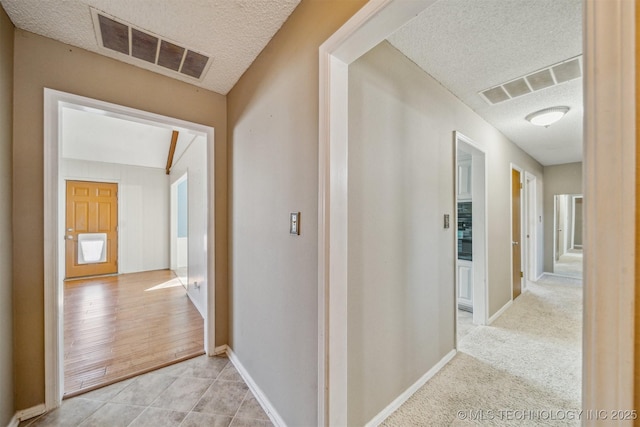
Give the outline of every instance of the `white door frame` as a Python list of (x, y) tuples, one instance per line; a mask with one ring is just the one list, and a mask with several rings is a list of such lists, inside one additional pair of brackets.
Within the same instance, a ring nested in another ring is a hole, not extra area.
[[(584, 270), (583, 387), (582, 391), (583, 408), (634, 408), (634, 344), (639, 334), (634, 333), (635, 300), (636, 178), (636, 45), (636, 2), (629, 0), (586, 0), (584, 10), (584, 64), (585, 136), (583, 170), (583, 240)], [(600, 421), (590, 420), (584, 425), (597, 425)], [(634, 421), (625, 421), (619, 425), (632, 425)]]
[[(59, 113), (60, 108), (66, 104), (89, 110), (96, 109), (118, 116), (126, 116), (131, 119), (143, 123), (151, 123), (169, 128), (180, 127), (207, 137), (208, 179), (208, 204), (209, 212), (214, 212), (214, 163), (213, 154), (214, 128), (89, 98), (45, 88), (44, 93), (44, 295), (45, 317), (44, 333), (45, 337), (45, 410), (50, 410), (60, 405), (64, 389), (63, 378), (64, 349), (63, 340), (63, 285), (64, 267), (62, 263), (64, 251), (63, 228), (59, 226), (60, 217), (59, 206), (59, 164), (61, 153), (61, 119)], [(208, 285), (204, 340), (206, 354), (214, 354), (215, 339), (215, 276), (214, 227), (209, 215), (207, 215), (208, 245), (208, 266), (207, 271)]]
[[(583, 407), (588, 408), (633, 408), (634, 291), (635, 229), (634, 209), (627, 209), (635, 204), (635, 4), (628, 0), (585, 0), (585, 157), (583, 170), (585, 187), (585, 276), (583, 382)], [(347, 219), (348, 65), (429, 6), (434, 0), (371, 0), (319, 48), (319, 207), (318, 258), (318, 425), (347, 425), (347, 338), (346, 334), (347, 248)], [(620, 194), (611, 195), (607, 188), (620, 188)], [(597, 286), (614, 281), (618, 286)], [(598, 264), (589, 263), (589, 259), (598, 259)]]
[(524, 217), (525, 227), (524, 233), (526, 245), (524, 245), (525, 253), (524, 260), (525, 258), (525, 289), (529, 281), (533, 282), (537, 280), (537, 242), (538, 232), (537, 209), (537, 180), (536, 176), (525, 170), (524, 187), (525, 219)]
[[(575, 249), (575, 233), (576, 225), (575, 227), (576, 209), (576, 200), (579, 199), (583, 200), (583, 196), (581, 195), (573, 195), (572, 198), (572, 225), (571, 232), (570, 249)], [(579, 246), (582, 247), (582, 245)]]
[[(488, 195), (487, 186), (488, 180), (486, 164), (486, 153), (472, 140), (456, 130), (454, 136), (454, 142), (455, 164), (458, 165), (458, 148), (470, 154), (472, 158), (471, 180), (472, 184), (471, 192), (472, 196), (472, 227), (473, 239), (472, 243), (473, 293), (473, 323), (477, 325), (486, 325), (488, 321), (488, 312), (487, 308), (488, 302), (488, 244), (487, 240), (488, 232), (488, 208), (487, 199)], [(455, 173), (454, 198), (456, 205), (453, 211), (457, 213), (457, 199), (458, 177)], [(456, 285), (456, 311), (458, 293), (457, 280), (458, 269), (456, 267), (454, 278)], [(453, 244), (457, 249), (457, 241)], [(457, 315), (456, 317), (456, 331), (457, 329)], [(456, 217), (454, 221), (458, 222)]]

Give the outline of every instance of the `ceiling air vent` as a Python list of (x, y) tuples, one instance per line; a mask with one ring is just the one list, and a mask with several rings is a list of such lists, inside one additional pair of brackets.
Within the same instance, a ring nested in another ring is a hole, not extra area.
[(145, 68), (165, 73), (178, 73), (183, 76), (201, 81), (212, 61), (209, 56), (165, 39), (160, 36), (141, 29), (114, 17), (92, 9), (95, 30), (98, 43), (100, 47), (125, 56), (129, 58), (128, 62), (141, 65)]
[(508, 93), (512, 98), (520, 96), (531, 92), (531, 90), (524, 79), (521, 78), (510, 82), (503, 85)]
[(486, 102), (493, 105), (550, 87), (581, 77), (582, 73), (581, 60), (582, 56), (578, 56), (515, 79), (480, 92), (479, 93)]
[(510, 99), (510, 97), (502, 86), (497, 86), (497, 87), (484, 91), (483, 94), (490, 103), (495, 104)]

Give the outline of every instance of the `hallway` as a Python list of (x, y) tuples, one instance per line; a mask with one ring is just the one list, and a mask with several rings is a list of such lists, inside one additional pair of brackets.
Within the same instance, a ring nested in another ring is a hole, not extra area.
[(582, 288), (577, 280), (546, 276), (538, 282), (529, 286), (528, 291), (520, 296), (507, 311), (490, 326), (478, 326), (460, 341), (458, 354), (440, 371), (384, 422), (384, 426), (429, 425), (456, 425), (463, 423), (490, 425), (580, 425), (579, 412), (581, 405)]

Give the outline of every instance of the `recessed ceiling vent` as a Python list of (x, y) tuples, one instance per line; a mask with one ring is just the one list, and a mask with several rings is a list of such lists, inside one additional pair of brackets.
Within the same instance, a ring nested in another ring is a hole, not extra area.
[(105, 49), (124, 55), (135, 60), (130, 62), (143, 61), (148, 69), (154, 69), (153, 66), (162, 68), (154, 70), (165, 72), (174, 72), (201, 81), (213, 60), (208, 56), (187, 48), (144, 30), (135, 27), (130, 24), (93, 9), (92, 10), (95, 30), (99, 46)]
[(582, 76), (582, 55), (546, 68), (479, 92), (482, 98), (491, 105), (493, 105), (553, 86), (578, 78)]

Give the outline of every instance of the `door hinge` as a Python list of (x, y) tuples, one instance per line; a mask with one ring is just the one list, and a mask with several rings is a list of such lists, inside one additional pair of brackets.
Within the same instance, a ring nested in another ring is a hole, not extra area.
[(523, 189), (523, 185), (524, 184), (520, 183), (520, 189)]
[(521, 270), (520, 275), (520, 277), (523, 278), (523, 273)]

